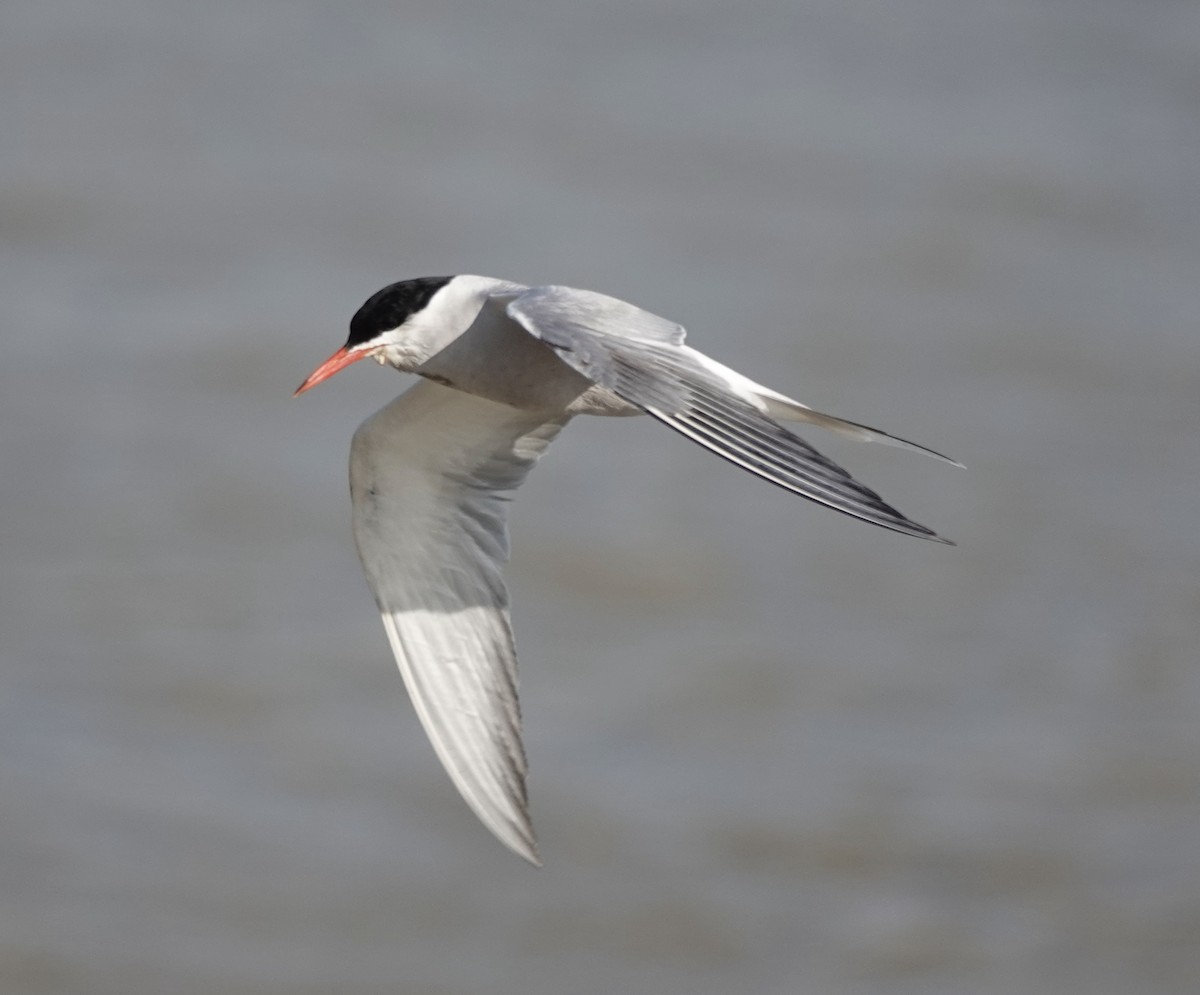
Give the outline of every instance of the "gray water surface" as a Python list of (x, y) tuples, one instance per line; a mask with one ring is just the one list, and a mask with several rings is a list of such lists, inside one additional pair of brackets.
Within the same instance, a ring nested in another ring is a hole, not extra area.
[[(1200, 967), (1200, 7), (1188, 2), (625, 3), (13, 2), (0, 10), (0, 468), (0, 991), (7, 993), (476, 993), (1192, 993)], [(344, 468), (353, 427), (406, 384), (392, 372), (359, 366), (296, 402), (290, 390), (343, 340), (348, 316), (378, 286), (407, 276), (459, 272), (580, 285), (623, 297), (684, 323), (698, 348), (806, 402), (958, 456), (968, 471), (811, 432), (810, 438), (910, 516), (961, 542), (954, 550), (873, 529), (766, 487), (648, 420), (574, 423), (533, 475), (513, 509), (513, 589), (535, 814), (546, 868), (535, 872), (494, 843), (456, 796), (413, 717), (352, 549)]]

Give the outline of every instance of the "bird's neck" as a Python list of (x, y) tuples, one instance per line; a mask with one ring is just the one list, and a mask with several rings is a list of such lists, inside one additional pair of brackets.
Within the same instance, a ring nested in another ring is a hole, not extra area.
[(439, 292), (427, 308), (408, 322), (392, 341), (385, 343), (384, 355), (389, 364), (405, 372), (416, 372), (433, 357), (439, 354), (470, 329), (491, 296), (511, 290), (514, 294), (524, 289), (521, 285), (486, 277), (461, 275), (456, 277)]

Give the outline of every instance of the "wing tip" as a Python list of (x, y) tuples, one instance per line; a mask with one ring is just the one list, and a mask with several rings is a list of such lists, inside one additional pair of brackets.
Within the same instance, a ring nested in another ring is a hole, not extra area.
[(902, 516), (899, 521), (888, 521), (878, 518), (869, 518), (851, 511), (835, 507), (834, 509), (872, 524), (907, 535), (952, 547), (957, 547), (957, 542), (943, 536), (928, 528)]
[(537, 849), (536, 844), (531, 842), (528, 847), (514, 850), (518, 855), (533, 867), (540, 868), (543, 866), (543, 862)]
[(532, 824), (526, 812), (522, 811), (522, 818), (520, 822), (500, 822), (476, 809), (476, 814), (486, 829), (501, 843), (508, 849), (534, 867), (543, 866)]
[(894, 508), (881, 502), (882, 508), (891, 514), (889, 518), (877, 517), (868, 517), (850, 510), (835, 507), (835, 509), (869, 523), (906, 535), (953, 547), (957, 547), (957, 542), (941, 535), (929, 528), (908, 518)]

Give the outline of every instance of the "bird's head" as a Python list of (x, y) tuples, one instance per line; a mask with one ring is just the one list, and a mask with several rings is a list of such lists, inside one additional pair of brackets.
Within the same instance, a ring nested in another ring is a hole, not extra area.
[(294, 393), (300, 395), (358, 360), (369, 357), (402, 370), (412, 370), (425, 358), (421, 344), (422, 336), (416, 327), (423, 317), (430, 317), (432, 299), (455, 277), (423, 277), (393, 283), (375, 293), (360, 308), (351, 320), (346, 344), (317, 367)]

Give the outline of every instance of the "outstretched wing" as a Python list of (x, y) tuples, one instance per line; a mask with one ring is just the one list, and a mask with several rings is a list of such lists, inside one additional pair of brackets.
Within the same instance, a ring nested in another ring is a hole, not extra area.
[(570, 367), (722, 457), (787, 490), (857, 518), (909, 535), (949, 543), (931, 530), (907, 518), (831, 460), (777, 422), (768, 412), (787, 400), (683, 344), (683, 328), (635, 307), (604, 295), (562, 287), (540, 287), (519, 294), (507, 304), (507, 313), (531, 334), (548, 344)]
[(388, 638), (418, 715), (438, 755), (468, 805), (501, 841), (532, 863), (539, 863), (528, 809), (517, 685), (517, 667), (502, 569), (508, 557), (507, 501), (564, 423), (423, 381), (368, 418), (354, 435), (350, 467), (354, 533), (363, 566), (381, 612)]

